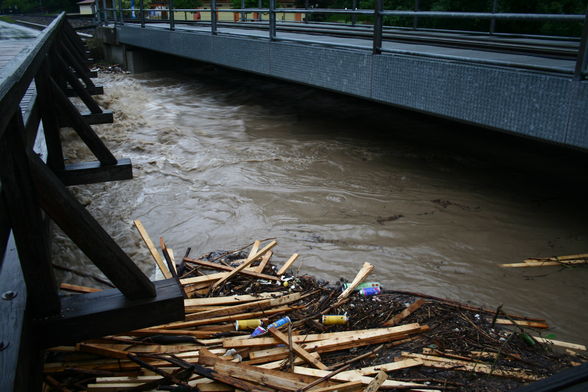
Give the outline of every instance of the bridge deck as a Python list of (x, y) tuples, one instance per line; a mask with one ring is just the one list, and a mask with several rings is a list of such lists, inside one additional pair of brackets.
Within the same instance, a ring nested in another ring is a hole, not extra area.
[[(553, 56), (511, 53), (477, 49), (460, 48), (419, 43), (408, 43), (388, 40), (384, 40), (382, 44), (382, 50), (386, 52), (437, 58), (449, 60), (462, 60), (488, 64), (539, 70), (551, 72), (566, 73), (574, 73), (575, 59), (557, 58)], [(373, 47), (371, 38), (353, 38), (322, 34), (318, 35), (301, 32), (286, 32), (278, 30), (276, 37), (281, 40), (285, 40), (340, 47), (348, 47), (369, 50)], [(224, 26), (218, 26), (218, 34), (267, 39), (268, 35), (267, 30)], [(175, 25), (176, 30), (210, 33), (210, 26), (183, 24), (179, 23)], [(516, 44), (531, 44), (536, 45), (550, 43), (548, 40), (526, 38), (516, 40)], [(167, 23), (149, 24), (149, 28), (162, 29), (170, 29)], [(577, 43), (573, 42), (557, 43), (572, 49), (577, 48)], [(464, 39), (464, 35), (460, 35), (459, 39)], [(503, 38), (502, 42), (509, 42)], [(454, 34), (451, 38), (457, 38)]]

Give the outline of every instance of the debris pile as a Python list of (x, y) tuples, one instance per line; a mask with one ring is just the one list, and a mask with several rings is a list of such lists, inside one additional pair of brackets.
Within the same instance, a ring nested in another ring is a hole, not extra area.
[(72, 391), (145, 391), (156, 390), (179, 391), (373, 391), (384, 389), (427, 391), (505, 391), (546, 377), (564, 368), (578, 365), (587, 360), (580, 352), (586, 347), (541, 337), (537, 330), (547, 328), (545, 321), (506, 313), (501, 308), (489, 310), (417, 293), (386, 291), (380, 282), (368, 281), (374, 267), (365, 262), (350, 283), (340, 281), (333, 285), (306, 275), (296, 275), (288, 273), (299, 256), (295, 254), (285, 261), (273, 263), (272, 250), (277, 244), (276, 240), (256, 241), (249, 247), (231, 252), (213, 252), (198, 258), (185, 257), (177, 265), (171, 251), (161, 239), (162, 259), (140, 223), (135, 222), (164, 276), (177, 278), (186, 294), (184, 321), (137, 330), (80, 343), (73, 347), (56, 347), (49, 350), (44, 369), (47, 390)]

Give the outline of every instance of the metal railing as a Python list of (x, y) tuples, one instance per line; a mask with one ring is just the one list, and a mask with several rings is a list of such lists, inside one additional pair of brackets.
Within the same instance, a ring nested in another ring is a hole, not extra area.
[[(133, 23), (140, 23), (141, 27), (145, 27), (149, 23), (169, 23), (169, 30), (174, 30), (176, 26), (175, 13), (184, 13), (184, 19), (181, 23), (193, 23), (210, 24), (210, 33), (217, 36), (219, 24), (227, 22), (219, 20), (218, 14), (223, 13), (233, 13), (235, 17), (234, 22), (253, 21), (263, 21), (261, 15), (267, 15), (268, 36), (269, 40), (278, 40), (277, 32), (278, 28), (277, 15), (295, 14), (304, 15), (302, 22), (307, 22), (308, 16), (320, 14), (335, 15), (351, 15), (352, 26), (356, 26), (358, 14), (372, 19), (372, 53), (377, 55), (387, 51), (383, 46), (385, 17), (400, 17), (413, 19), (413, 29), (417, 29), (418, 19), (480, 19), (489, 21), (489, 30), (487, 34), (496, 35), (496, 21), (551, 21), (567, 23), (574, 23), (583, 22), (583, 30), (580, 41), (573, 77), (578, 80), (584, 80), (588, 74), (588, 10), (585, 15), (567, 14), (497, 13), (495, 3), (491, 12), (467, 12), (419, 11), (419, 0), (415, 0), (415, 11), (397, 10), (384, 10), (383, 5), (383, 0), (375, 0), (374, 9), (357, 9), (357, 5), (354, 1), (352, 9), (286, 8), (276, 8), (276, 0), (269, 0), (269, 8), (219, 8), (215, 0), (211, 0), (210, 4), (211, 8), (187, 9), (177, 9), (173, 7), (173, 0), (168, 0), (168, 7), (157, 9), (145, 9), (141, 0), (138, 9), (123, 9), (120, 0), (117, 8), (105, 8), (106, 0), (102, 0), (103, 7), (99, 9), (98, 14), (102, 23), (107, 24), (111, 21), (116, 24)], [(187, 20), (187, 13), (194, 15), (209, 14), (211, 20)], [(365, 47), (349, 44), (338, 44), (337, 46), (347, 47), (357, 49), (365, 49)], [(310, 42), (308, 41), (288, 38), (289, 41)], [(255, 16), (251, 19), (247, 18), (248, 13)], [(491, 64), (492, 59), (485, 62)]]

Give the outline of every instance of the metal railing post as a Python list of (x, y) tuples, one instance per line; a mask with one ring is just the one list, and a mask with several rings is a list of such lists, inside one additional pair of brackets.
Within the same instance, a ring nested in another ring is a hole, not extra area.
[[(490, 21), (490, 35), (493, 35), (495, 32), (496, 23), (496, 19), (494, 18), (493, 17)], [(498, 5), (498, 0), (493, 0), (492, 8), (492, 12), (494, 15), (497, 11)]]
[(170, 26), (170, 30), (172, 30), (172, 32), (175, 28), (175, 24), (174, 13), (173, 8), (174, 10), (173, 0), (168, 0), (168, 17)]
[(122, 26), (124, 23), (124, 18), (123, 13), (122, 0), (118, 0), (119, 12), (119, 22)]
[(217, 35), (217, 5), (216, 0), (211, 0), (211, 32), (213, 35)]
[[(352, 14), (352, 26), (355, 26), (357, 22), (357, 16), (356, 14)], [(357, 0), (352, 0), (352, 7), (353, 11), (356, 11), (357, 9)]]
[(373, 54), (381, 54), (382, 44), (383, 16), (381, 12), (383, 11), (383, 0), (375, 0), (374, 15), (374, 20), (373, 43)]
[(275, 4), (275, 0), (269, 0), (269, 36), (270, 40), (275, 40), (276, 38), (276, 21)]
[[(308, 23), (309, 14), (305, 14), (304, 19), (304, 23)], [(305, 8), (306, 10), (309, 9), (309, 0), (305, 0)]]
[(583, 30), (577, 57), (575, 70), (574, 75), (574, 79), (578, 80), (582, 80), (585, 74), (588, 73), (588, 10), (585, 15)]
[(143, 29), (145, 26), (145, 17), (144, 4), (144, 0), (140, 0), (140, 11), (141, 15), (140, 20), (140, 25)]
[[(244, 22), (245, 20), (246, 15), (245, 12), (241, 12), (241, 22)], [(245, 9), (245, 0), (241, 0), (241, 9)]]
[(103, 20), (105, 26), (109, 25), (108, 24), (108, 12), (106, 8), (106, 0), (102, 0), (102, 4)]
[[(414, 11), (417, 12), (420, 10), (420, 0), (415, 0)], [(413, 29), (415, 29), (416, 30), (418, 26), (418, 16), (414, 16), (413, 19)]]

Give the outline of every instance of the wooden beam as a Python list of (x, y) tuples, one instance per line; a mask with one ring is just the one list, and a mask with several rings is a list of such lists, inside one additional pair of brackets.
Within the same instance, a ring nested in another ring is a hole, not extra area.
[(378, 391), (380, 387), (388, 378), (388, 377), (387, 373), (381, 370), (369, 385), (364, 390), (364, 392), (374, 392)]
[(56, 72), (60, 72), (65, 78), (70, 85), (74, 90), (78, 96), (90, 111), (92, 113), (102, 113), (102, 110), (95, 100), (93, 99), (91, 94), (88, 93), (77, 77), (73, 72), (68, 66), (63, 59), (58, 53), (55, 53), (56, 62), (60, 69)]
[(59, 288), (63, 290), (70, 291), (78, 293), (88, 293), (101, 291), (103, 290), (95, 288), (89, 287), (76, 285), (65, 283), (61, 283)]
[(125, 158), (117, 160), (117, 163), (113, 165), (103, 165), (99, 162), (84, 162), (66, 165), (62, 170), (55, 170), (56, 174), (66, 186), (124, 180), (133, 179), (132, 165), (130, 159)]
[(172, 278), (172, 275), (152, 241), (149, 235), (143, 225), (141, 221), (137, 219), (138, 220), (134, 220), (134, 224), (143, 240), (148, 248), (154, 260), (165, 278), (168, 279)]
[(298, 259), (299, 255), (298, 253), (294, 253), (279, 270), (277, 273), (278, 276), (282, 276), (291, 266), (294, 262)]
[(156, 294), (154, 286), (149, 279), (132, 261), (92, 216), (75, 198), (48, 167), (41, 160), (36, 154), (32, 153), (28, 156), (31, 172), (40, 201), (42, 207), (53, 220), (109, 279), (118, 288), (129, 298), (134, 299), (152, 297)]
[(514, 323), (512, 320), (508, 319), (496, 319), (495, 322), (496, 324), (505, 325), (515, 325), (515, 323), (519, 326), (535, 328), (548, 329), (549, 325), (548, 324), (544, 322), (540, 322), (521, 320), (514, 320)]
[(51, 78), (51, 85), (56, 104), (63, 117), (68, 117), (68, 123), (73, 128), (90, 150), (103, 165), (113, 165), (117, 163), (116, 159), (91, 127), (83, 119), (77, 109), (61, 90), (57, 83)]
[(264, 309), (287, 304), (297, 301), (306, 296), (299, 292), (273, 299), (268, 299), (236, 305), (229, 306), (219, 309), (211, 310), (189, 314), (186, 316), (186, 320), (198, 320), (215, 317), (223, 315), (228, 315), (240, 313), (245, 313), (251, 311), (258, 311)]
[(213, 290), (218, 287), (233, 276), (240, 272), (247, 267), (256, 259), (264, 254), (273, 248), (277, 244), (276, 240), (272, 241), (262, 249), (255, 254), (251, 256), (251, 255), (240, 265), (232, 271), (230, 272), (224, 277), (219, 280), (213, 284), (212, 288)]
[(128, 299), (117, 289), (108, 289), (99, 292), (62, 297), (62, 312), (60, 317), (40, 321), (38, 330), (46, 347), (70, 344), (84, 340), (165, 323), (182, 319), (184, 315), (183, 298), (181, 290), (173, 279), (155, 282), (156, 296), (152, 298), (142, 299)]
[(20, 109), (14, 115), (5, 134), (0, 140), (0, 181), (2, 185), (2, 193), (0, 197), (3, 197), (7, 214), (14, 234), (25, 280), (27, 284), (31, 310), (39, 316), (47, 316), (59, 313), (59, 300), (56, 281), (50, 258), (49, 245), (47, 234), (44, 229), (40, 208), (34, 176), (31, 172), (32, 168), (26, 154), (24, 140), (24, 126)]
[(342, 292), (337, 299), (339, 302), (348, 297), (359, 284), (373, 271), (374, 267), (369, 263), (365, 262), (360, 270), (351, 283), (347, 288), (347, 289)]
[(425, 300), (421, 298), (412, 303), (401, 312), (397, 314), (383, 324), (383, 326), (392, 326), (396, 325), (421, 307), (425, 302)]
[[(83, 112), (79, 114), (88, 125), (109, 124), (114, 122), (113, 113), (111, 110), (104, 110), (100, 113)], [(71, 126), (71, 124), (67, 118), (62, 118), (60, 122), (62, 126)]]
[(288, 336), (285, 335), (274, 327), (267, 329), (274, 337), (287, 346), (292, 350), (299, 356), (314, 366), (319, 369), (326, 370), (329, 368), (317, 359), (310, 355), (310, 353), (296, 343), (292, 342), (289, 342)]
[[(97, 86), (93, 87), (87, 88), (85, 90), (91, 95), (102, 95), (104, 94), (104, 90), (102, 86)], [(67, 97), (77, 97), (76, 91), (70, 88), (66, 88), (62, 90)]]
[[(218, 270), (227, 271), (232, 272), (235, 268), (228, 266), (208, 261), (188, 258), (182, 259), (186, 262), (207, 267)], [(242, 274), (260, 279), (279, 281), (280, 280), (278, 277), (261, 273), (258, 271), (244, 269), (240, 272)], [(183, 282), (189, 282), (190, 277), (186, 280), (183, 280)]]
[(251, 295), (239, 295), (219, 297), (202, 298), (186, 299), (185, 302), (186, 311), (189, 312), (191, 307), (202, 306), (214, 306), (232, 304), (237, 304), (245, 302), (257, 301), (262, 299), (275, 298), (282, 296), (284, 292), (267, 292)]

